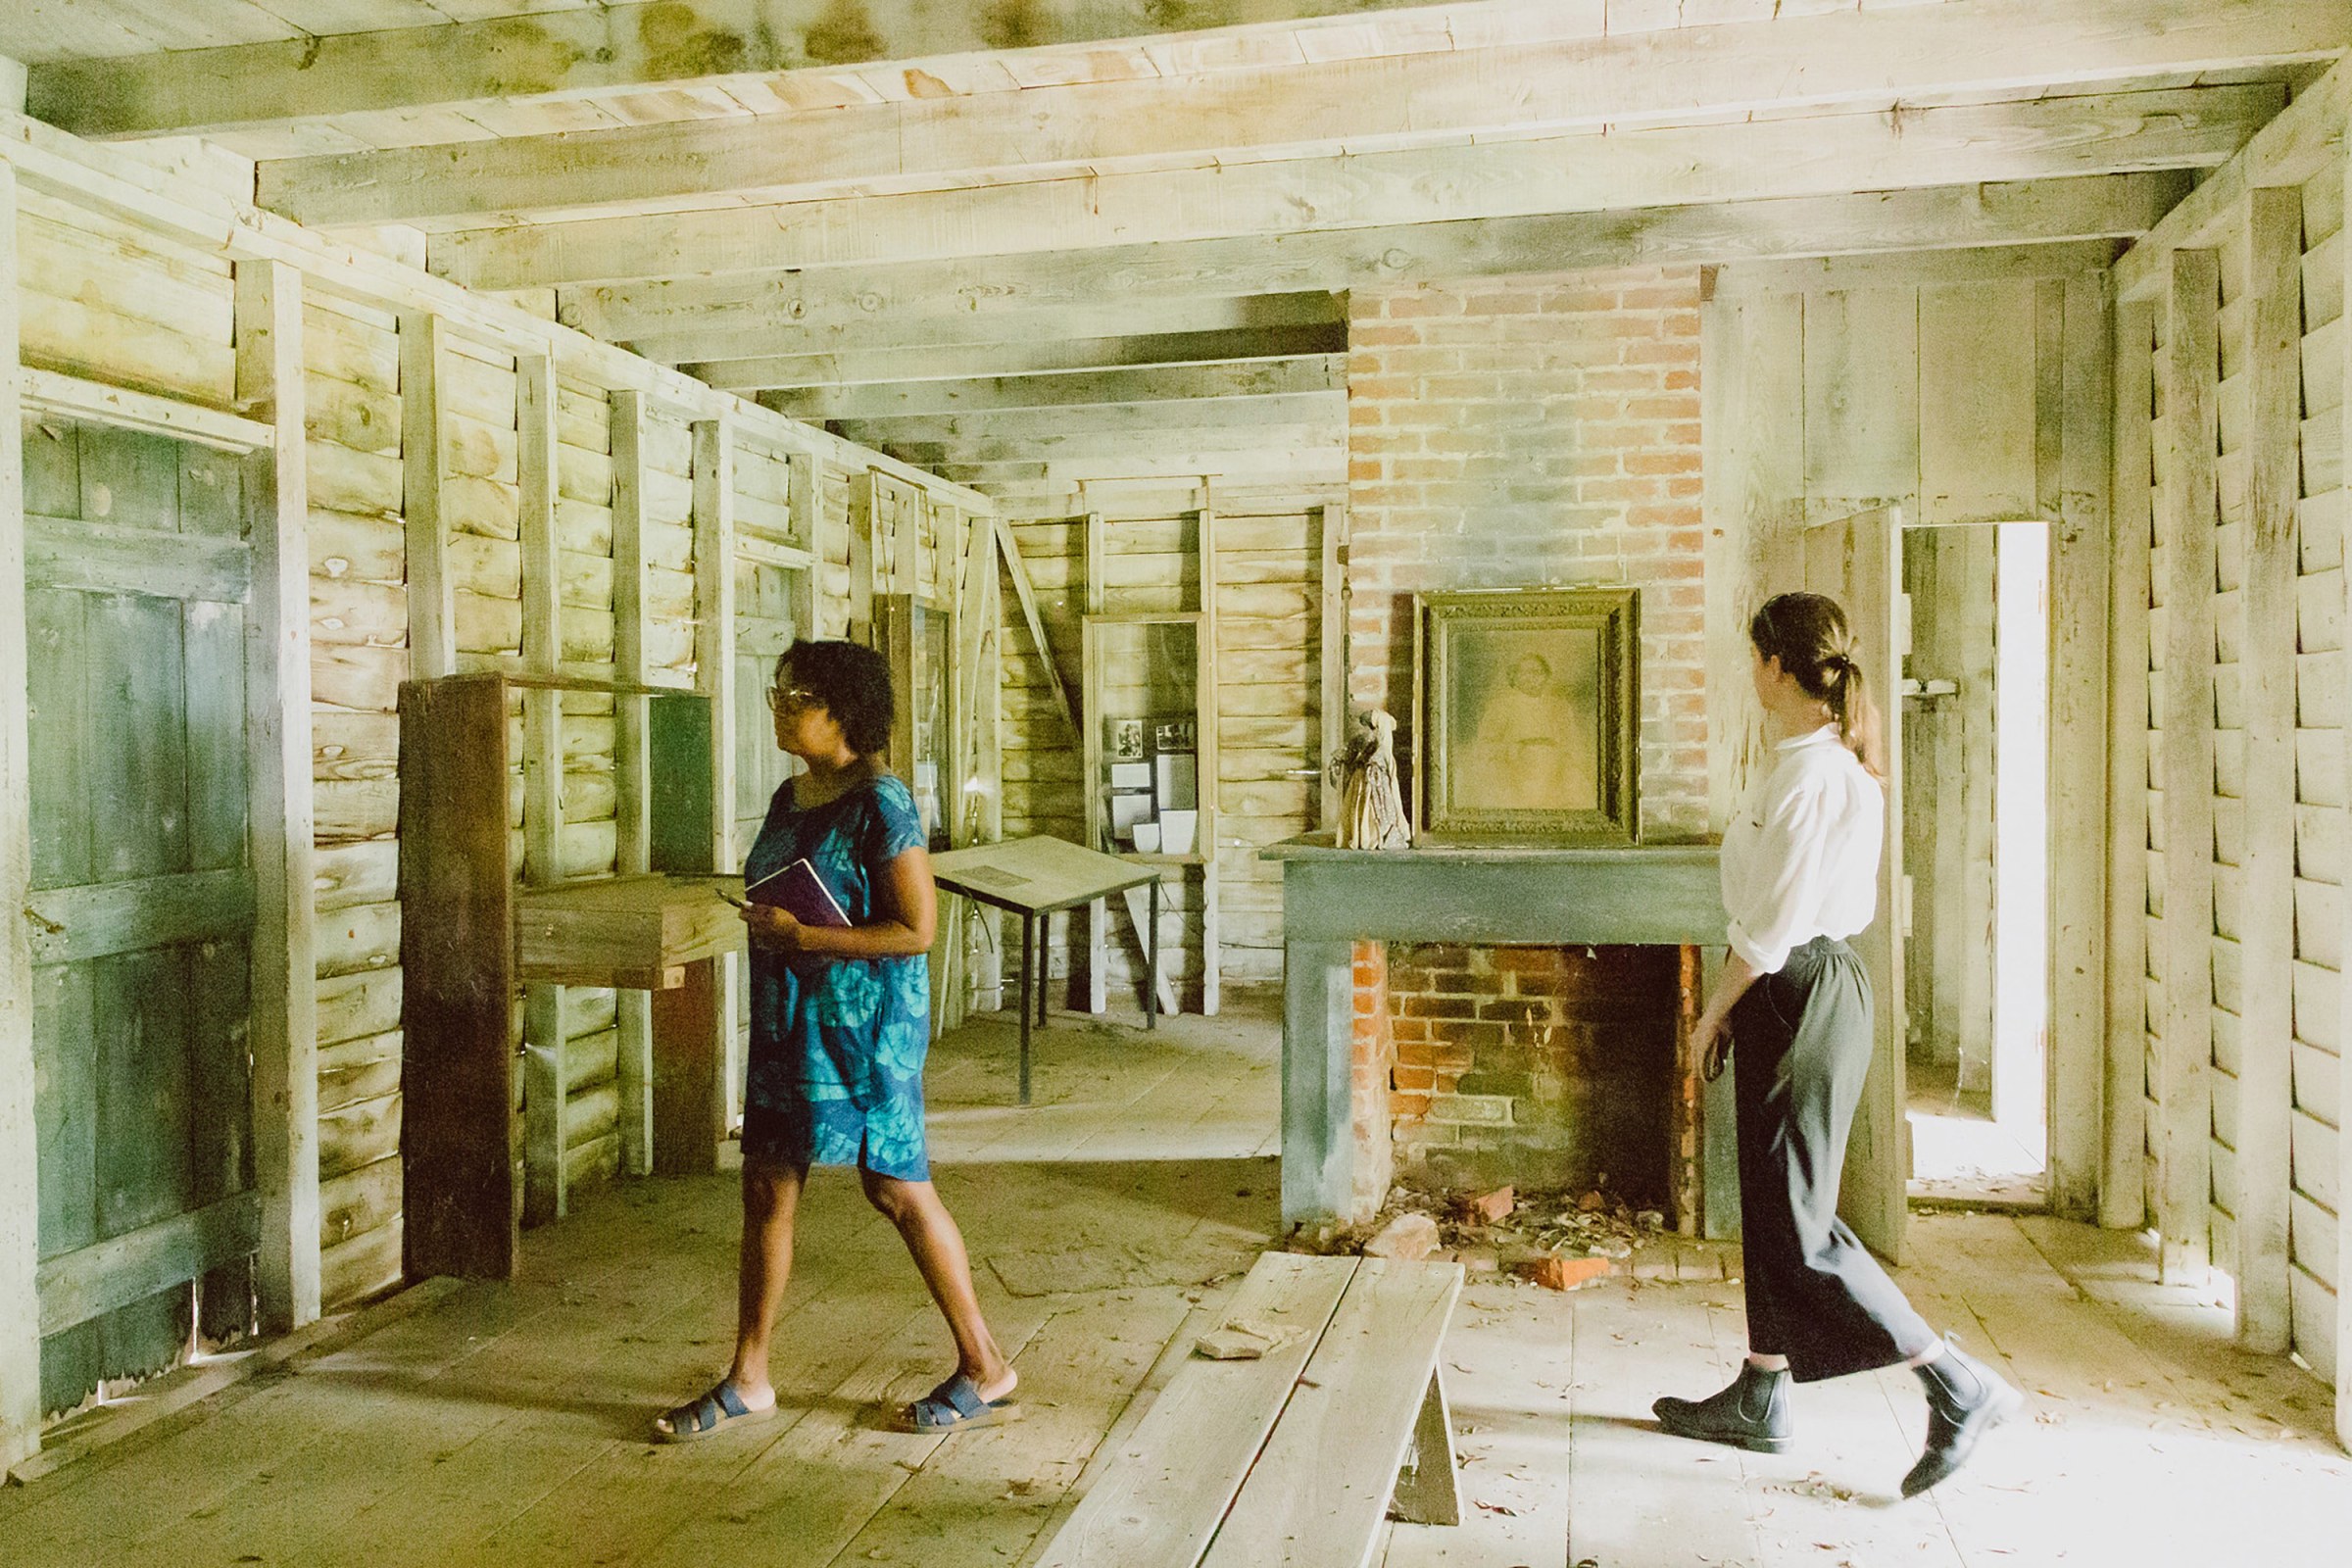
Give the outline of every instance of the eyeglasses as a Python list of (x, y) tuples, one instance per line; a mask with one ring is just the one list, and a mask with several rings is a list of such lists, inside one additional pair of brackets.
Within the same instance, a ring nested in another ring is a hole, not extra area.
[(778, 713), (821, 705), (814, 693), (803, 688), (787, 686), (771, 686), (763, 693), (771, 711)]

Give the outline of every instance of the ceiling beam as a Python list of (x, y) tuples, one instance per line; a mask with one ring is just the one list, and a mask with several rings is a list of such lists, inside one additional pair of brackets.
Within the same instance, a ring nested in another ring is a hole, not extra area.
[(427, 247), (432, 270), (475, 288), (507, 289), (806, 267), (845, 266), (1502, 217), (2220, 165), (2285, 103), (2282, 87), (2258, 83), (1688, 126), (1652, 126), (1594, 134), (1030, 181), (999, 186), (442, 232)]
[[(1046, 343), (1055, 339), (1276, 325), (1275, 311), (1322, 313), (1294, 321), (1344, 319), (1329, 292), (1363, 284), (1621, 265), (1733, 261), (2125, 238), (2146, 232), (2190, 190), (2190, 175), (2172, 172), (1437, 223), (1294, 233), (1263, 238), (1107, 247), (1087, 252), (564, 289), (558, 300), (562, 321), (667, 363), (693, 362), (718, 385), (775, 385), (754, 370), (732, 380), (725, 362), (947, 344)], [(1250, 320), (1212, 319), (1247, 310)]]
[[(537, 99), (577, 99), (650, 88), (685, 89), (758, 83), (780, 73), (1157, 37), (1239, 24), (1244, 31), (1223, 47), (1247, 50), (1255, 32), (1361, 25), (1364, 13), (1414, 8), (1420, 0), (655, 0), (608, 4), (454, 24), (39, 65), (29, 72), (32, 114), (89, 137), (216, 131), (239, 125)], [(924, 92), (926, 73), (908, 64), (906, 91)], [(1430, 8), (1446, 12), (1508, 11), (1516, 7), (1459, 5)], [(1005, 88), (1032, 85), (1009, 61)], [(1590, 0), (1591, 23), (1599, 31), (1602, 4)], [(1151, 59), (1138, 49), (1130, 69), (1151, 69)], [(1052, 80), (1052, 62), (1039, 62), (1039, 79)]]
[(1680, 119), (1963, 97), (2016, 97), (2059, 86), (2081, 91), (2130, 79), (2324, 61), (2352, 44), (2352, 8), (2307, 0), (1944, 0), (1942, 4), (1639, 32), (1515, 48), (1392, 57), (851, 106), (813, 113), (726, 118), (266, 162), (260, 172), (260, 204), (316, 224), (403, 222), (437, 227), (585, 208), (670, 211), (707, 207), (718, 192), (790, 202), (859, 182), (930, 180), (963, 172), (1058, 169), (1249, 149), (1353, 153), (1467, 134), (1529, 134)]
[(760, 402), (776, 412), (807, 420), (884, 418), (917, 415), (1062, 409), (1083, 406), (1247, 400), (1279, 395), (1346, 391), (1344, 354), (1211, 365), (1054, 373), (970, 380), (929, 380), (898, 385), (784, 389), (763, 394)]
[(1154, 366), (1170, 366), (1344, 353), (1348, 345), (1344, 320), (1300, 325), (945, 346), (928, 343), (871, 350), (722, 361), (684, 367), (688, 372), (726, 390), (747, 390), (959, 380)]
[(1119, 437), (1140, 432), (1242, 428), (1251, 429), (1274, 425), (1307, 425), (1338, 432), (1347, 426), (1347, 401), (1345, 392), (1271, 395), (1248, 400), (1221, 399), (1193, 403), (1115, 404), (1064, 409), (945, 414), (839, 421), (842, 428), (864, 430), (894, 446), (909, 442), (949, 444), (980, 439), (1044, 439), (1081, 436)]

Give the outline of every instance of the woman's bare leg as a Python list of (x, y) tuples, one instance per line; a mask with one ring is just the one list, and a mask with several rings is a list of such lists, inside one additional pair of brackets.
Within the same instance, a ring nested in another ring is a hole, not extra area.
[(958, 1229), (930, 1181), (911, 1182), (861, 1171), (861, 1180), (868, 1200), (899, 1231), (951, 1330), (958, 1352), (959, 1369), (974, 1383), (983, 1398), (996, 1399), (1010, 1392), (1017, 1379), (992, 1337), (978, 1303), (966, 1250)]
[(770, 1337), (791, 1271), (797, 1206), (806, 1179), (806, 1170), (794, 1166), (746, 1163), (743, 1172), (744, 1220), (739, 1268), (738, 1340), (728, 1379), (752, 1408), (765, 1408), (775, 1402), (769, 1369)]

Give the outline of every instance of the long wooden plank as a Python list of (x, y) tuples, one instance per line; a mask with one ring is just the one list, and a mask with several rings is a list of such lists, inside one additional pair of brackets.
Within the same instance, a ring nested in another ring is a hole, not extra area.
[(1403, 1263), (1369, 1257), (1359, 1267), (1262, 1451), (1201, 1561), (1201, 1568), (1269, 1568), (1278, 1564), (1354, 1565), (1365, 1562), (1414, 1434), (1418, 1412), (1438, 1368), (1438, 1352), (1463, 1279), (1459, 1264)]
[(243, 540), (204, 534), (186, 534), (28, 514), (24, 518), (27, 588), (66, 588), (98, 593), (133, 593), (155, 597), (243, 605), (252, 584), (252, 552)]
[(143, 948), (239, 935), (250, 929), (255, 918), (256, 876), (245, 867), (230, 867), (213, 871), (173, 874), (28, 893), (21, 905), (30, 914), (32, 961), (43, 964), (75, 962)]
[(2196, 1279), (2208, 1263), (2212, 1012), (2215, 529), (2217, 525), (2219, 255), (2206, 249), (2173, 252), (2166, 349), (2165, 481), (2158, 519), (2167, 564), (2164, 712), (2161, 768), (2164, 792), (2164, 1014), (2159, 1074), (2161, 1188), (2156, 1211), (2166, 1279)]
[(1260, 1360), (1187, 1362), (1164, 1389), (1032, 1568), (1193, 1568), (1248, 1477), (1317, 1346), (1326, 1336), (1350, 1282), (1364, 1266), (1354, 1260), (1268, 1252), (1253, 1266), (1226, 1309), (1225, 1320), (1281, 1331), (1282, 1341)]
[[(2178, 171), (1993, 184), (1748, 200), (1647, 209), (1635, 221), (1622, 214), (1564, 214), (1307, 231), (1270, 237), (1111, 245), (1100, 249), (645, 282), (564, 293), (560, 314), (566, 322), (662, 359), (697, 361), (696, 372), (727, 376), (720, 364), (767, 356), (857, 353), (1151, 334), (1228, 332), (1336, 324), (1327, 294), (1355, 285), (1592, 267), (1869, 254), (2079, 240), (2145, 232), (2187, 191), (2188, 177)], [(1288, 318), (1267, 309), (1285, 297), (1300, 303)], [(1303, 308), (1316, 295), (1325, 296), (1320, 313)]]
[(2292, 1081), (2297, 682), (2296, 640), (2298, 543), (2302, 203), (2295, 188), (2251, 191), (2246, 220), (2253, 309), (2239, 314), (2248, 335), (2243, 362), (2253, 379), (2241, 598), (2246, 633), (2239, 647), (2244, 825), (2237, 933), (2242, 963), (2236, 1127), (2227, 1130), (2236, 1155), (2236, 1255), (2233, 1259), (2238, 1340), (2259, 1354), (2284, 1353), (2291, 1342), (2288, 1211)]
[(968, 380), (1155, 366), (1213, 364), (1241, 360), (1345, 353), (1348, 342), (1345, 323), (1332, 322), (1190, 332), (1137, 333), (1099, 337), (954, 346), (936, 344), (720, 362), (708, 368), (711, 385), (735, 389), (845, 386), (935, 379)]
[(47, 1338), (254, 1252), (260, 1247), (263, 1201), (259, 1193), (244, 1193), (44, 1260), (39, 1264), (40, 1334)]
[(253, 586), (246, 623), (245, 698), (254, 907), (250, 1028), (254, 1178), (262, 1202), (257, 1289), (264, 1327), (287, 1332), (316, 1320), (321, 1308), (318, 1180), (315, 833), (311, 663), (309, 497), (303, 276), (279, 262), (241, 263), (236, 278), (239, 399), (267, 416), (274, 436), (270, 448), (248, 461), (245, 482)]
[(2110, 566), (2107, 956), (2105, 1065), (2098, 1218), (2106, 1227), (2137, 1229), (2146, 1223), (2144, 1085), (2147, 1049), (2147, 913), (2149, 827), (2149, 621), (2151, 589), (2153, 307), (2145, 302), (2118, 302), (2115, 314), (2115, 414), (2113, 423), (2113, 544)]
[[(558, 498), (556, 388), (553, 360), (543, 355), (526, 355), (515, 360), (516, 476), (521, 596), (521, 652), (524, 667), (542, 675), (554, 675), (563, 644), (556, 511)], [(524, 992), (525, 1222), (545, 1224), (567, 1214), (571, 1098), (566, 1066), (564, 988), (559, 984), (527, 983)], [(523, 691), (523, 878), (527, 886), (546, 887), (564, 879), (562, 693), (542, 686)]]
[[(2346, 1131), (2352, 1116), (2341, 1107), (2352, 1107), (2352, 1028), (2340, 1033), (2335, 1102), (2339, 1108), (2335, 1153), (2337, 1234), (2333, 1361), (2336, 1372), (2335, 1429), (2339, 1443), (2352, 1449), (2352, 1377), (2343, 1370), (2352, 1366), (2352, 1312), (2345, 1304), (2352, 1296), (2352, 1200), (2339, 1196), (2352, 1193), (2352, 1131)], [(2339, 1019), (2352, 1020), (2352, 959), (2341, 956), (2352, 956), (2352, 898), (2339, 899)], [(2344, 354), (2336, 371), (2346, 392), (2335, 415), (2343, 450), (2352, 450), (2352, 332), (2339, 334)], [(2352, 244), (2337, 243), (2337, 299), (2352, 302)], [(2340, 529), (2341, 545), (2346, 561), (2352, 563), (2352, 528)], [(2342, 571), (2348, 609), (2352, 609), (2352, 568)], [(2345, 515), (2352, 515), (2352, 482), (2341, 490)], [(2339, 94), (2337, 123), (2341, 126), (2352, 114)], [(2342, 660), (2352, 660), (2352, 636), (2347, 636)], [(2347, 73), (2340, 64), (2332, 74), (2342, 78)]]
[(106, 384), (27, 366), (20, 370), (22, 406), (26, 413), (60, 418), (88, 420), (116, 428), (139, 430), (233, 453), (269, 448), (279, 436), (271, 424), (186, 401)]
[[(1022, 47), (1048, 51), (1037, 67), (1047, 81), (1086, 68), (1090, 43), (1191, 31), (1206, 24), (1192, 11), (1170, 12), (1133, 0), (1026, 0), (1019, 12), (956, 0), (866, 0), (850, 15), (834, 0), (628, 0), (585, 8), (544, 6), (518, 20), (512, 5), (441, 7), (465, 20), (446, 25), (346, 35), (322, 26), (299, 39), (182, 51), (183, 60), (116, 59), (82, 71), (67, 60), (39, 67), (29, 101), (93, 134), (182, 132), (245, 122), (271, 122), (473, 103), (488, 115), (521, 92), (586, 99), (666, 86), (685, 94), (727, 81), (751, 95), (772, 94), (774, 74)], [(1354, 30), (1369, 12), (1422, 4), (1425, 0), (1223, 0), (1213, 15), (1219, 24), (1257, 24), (1258, 44), (1299, 46), (1282, 37), (1324, 18), (1330, 27)], [(1571, 35), (1599, 33), (1599, 11), (1571, 8)], [(516, 78), (517, 52), (538, 63), (524, 83)], [(287, 81), (304, 83), (299, 100), (288, 102)]]
[(879, 263), (1394, 224), (1985, 181), (2014, 180), (2222, 164), (2284, 104), (2279, 88), (2258, 85), (2094, 95), (1991, 106), (1951, 105), (1907, 109), (1898, 126), (1883, 114), (1844, 114), (1712, 126), (1657, 127), (1477, 144), (1019, 182), (966, 190), (876, 195), (448, 232), (435, 242), (435, 270), (475, 289), (511, 290), (653, 277)]
[(925, 379), (890, 385), (786, 390), (764, 400), (778, 412), (812, 420), (892, 418), (960, 413), (1045, 410), (1080, 406), (1134, 404), (1152, 407), (1217, 399), (1244, 399), (1346, 390), (1345, 365), (1340, 355), (1248, 360), (1217, 364), (1004, 376), (972, 380)]
[[(27, 921), (0, 919), (0, 1464), (12, 1464), (38, 1448), (41, 1412), (36, 1271), (39, 1224), (32, 967)], [(20, 908), (31, 885), (31, 792), (28, 707), (29, 671), (24, 604), (24, 546), (21, 528), (0, 525), (0, 602), (10, 612), (0, 614), (0, 909)], [(20, 517), (24, 504), (21, 398), (16, 379), (0, 375), (0, 519)], [(0, 244), (0, 366), (15, 365), (19, 357), (18, 247)], [(15, 233), (19, 207), (15, 170), (0, 163), (0, 233)]]
[(1421, 144), (1463, 137), (1826, 108), (1831, 105), (2026, 95), (2046, 88), (2297, 62), (2326, 62), (2352, 41), (2352, 24), (2303, 0), (2276, 0), (2220, 13), (2202, 0), (2084, 0), (2056, 10), (2035, 0), (1974, 0), (1866, 18), (1854, 12), (1611, 34), (1605, 39), (1431, 52), (1387, 59), (1288, 63), (1264, 68), (846, 106), (827, 115), (823, 136), (794, 136), (795, 117), (731, 117), (266, 162), (257, 171), (263, 204), (313, 224), (456, 221), (586, 207), (649, 211), (707, 205), (715, 191), (793, 200), (847, 182), (935, 180), (972, 170), (1102, 168), (1126, 160), (1318, 145)]

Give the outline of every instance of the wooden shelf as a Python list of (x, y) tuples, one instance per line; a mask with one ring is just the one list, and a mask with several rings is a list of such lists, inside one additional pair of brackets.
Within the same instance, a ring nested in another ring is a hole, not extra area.
[(684, 982), (686, 965), (746, 947), (746, 932), (739, 914), (715, 890), (732, 879), (713, 876), (636, 875), (518, 889), (514, 895), (517, 978), (529, 982), (654, 990), (673, 989)]
[(1168, 866), (1201, 866), (1210, 863), (1210, 858), (1204, 854), (1195, 853), (1176, 855), (1131, 851), (1116, 852), (1119, 858), (1136, 863)]

